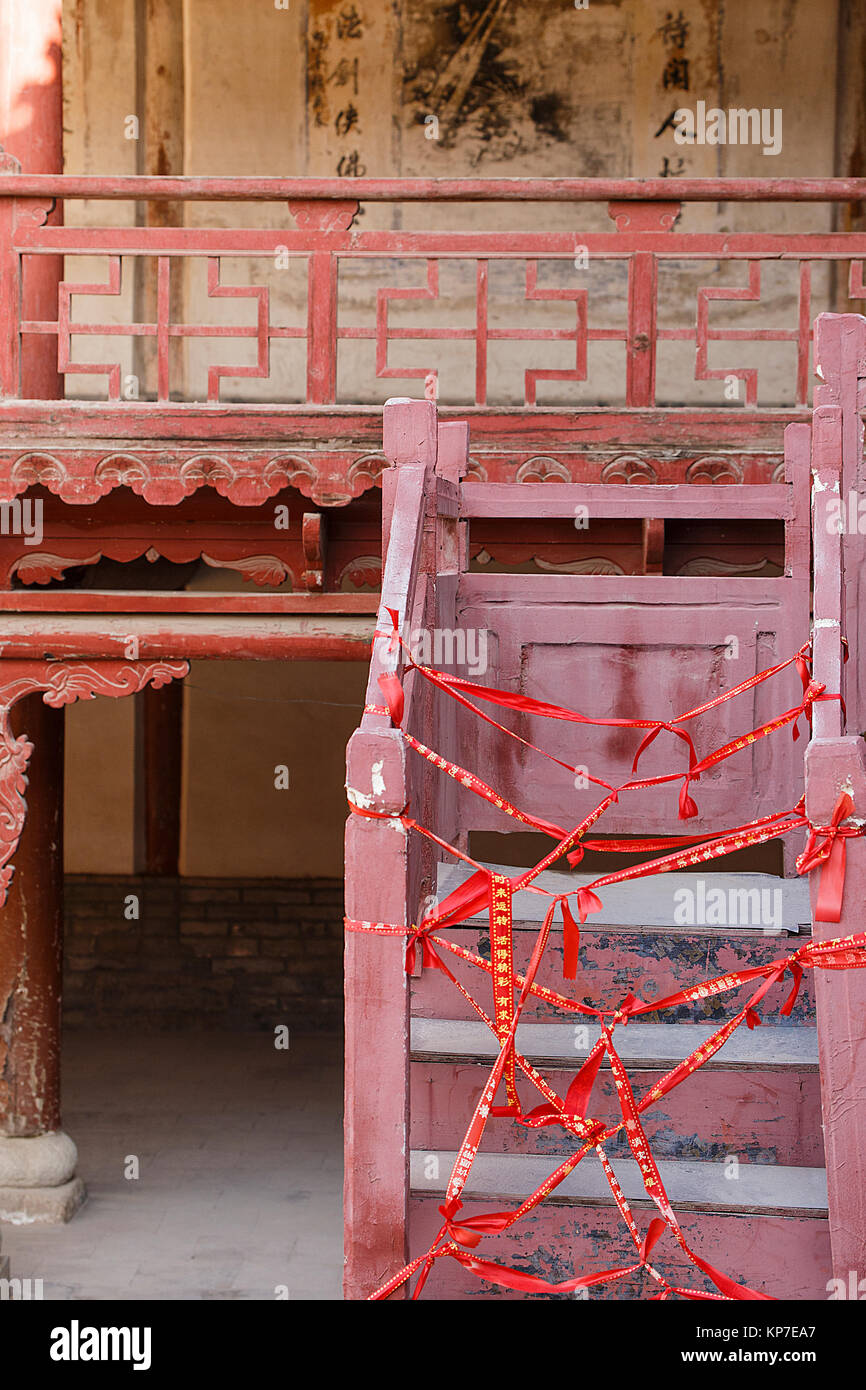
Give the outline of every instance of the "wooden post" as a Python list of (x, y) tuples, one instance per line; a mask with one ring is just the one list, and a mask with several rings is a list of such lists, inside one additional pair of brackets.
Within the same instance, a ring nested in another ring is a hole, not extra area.
[[(851, 1270), (861, 1279), (866, 1268), (866, 978), (861, 970), (831, 971), (815, 970), (815, 980), (822, 1107), (833, 1277), (843, 1279), (847, 1290)], [(812, 824), (828, 825), (840, 791), (846, 789), (853, 795), (855, 816), (866, 817), (866, 748), (861, 738), (813, 739), (806, 753), (806, 810)], [(859, 838), (847, 841), (846, 868), (842, 914), (838, 924), (814, 920), (820, 870), (811, 876), (810, 890), (813, 912), (813, 939), (819, 941), (864, 931), (863, 904), (866, 899), (866, 844)]]
[[(344, 1293), (347, 1299), (364, 1298), (401, 1269), (407, 1258), (409, 1179), (408, 1085), (409, 1079), (409, 986), (405, 966), (406, 938), (347, 931), (345, 954), (345, 1170), (344, 1193), (345, 1251)], [(415, 919), (420, 893), (420, 857), (401, 822), (382, 818), (401, 814), (410, 796), (405, 744), (387, 715), (364, 714), (361, 727), (351, 736), (347, 752), (347, 795), (352, 805), (375, 813), (375, 819), (352, 813), (346, 826), (346, 916), (351, 919), (405, 926)], [(383, 540), (387, 539), (380, 620), (387, 622), (387, 608), (393, 608), (407, 627), (416, 602), (429, 483), (437, 459), (437, 414), (434, 402), (399, 399), (385, 403), (383, 448), (393, 467), (383, 481), (387, 486), (383, 501)], [(379, 674), (403, 670), (403, 656), (382, 639), (374, 644), (366, 697), (368, 704), (382, 705)], [(404, 719), (411, 720), (411, 689)], [(406, 1297), (405, 1285), (394, 1297)]]
[[(62, 0), (0, 0), (0, 143), (26, 174), (62, 174)], [(63, 396), (63, 381), (57, 370), (57, 340), (51, 336), (29, 335), (23, 341), (21, 357), (22, 395), (35, 399), (55, 399)], [(30, 256), (23, 283), (22, 318), (34, 320), (55, 320), (57, 316), (57, 289), (63, 270), (62, 256)], [(49, 212), (48, 225), (62, 224), (62, 204)]]
[[(77, 1156), (74, 1143), (60, 1129), (60, 1039), (63, 899), (63, 861), (62, 840), (64, 711), (46, 706), (38, 694), (23, 699), (12, 712), (12, 728), (27, 734), (34, 745), (27, 792), (28, 815), (19, 846), (9, 898), (0, 915), (0, 1052), (6, 1052), (0, 1070), (0, 1167), (7, 1185), (0, 1188), (0, 1218), (47, 1222), (67, 1221), (84, 1199), (84, 1186), (74, 1175)], [(0, 0), (0, 140), (27, 174), (62, 174), (61, 0)], [(21, 349), (20, 392), (27, 399), (55, 399), (63, 396), (63, 379), (57, 370), (57, 342), (51, 335), (26, 337)], [(63, 263), (59, 256), (35, 256), (23, 276), (22, 317), (54, 321)], [(47, 222), (62, 222), (62, 208), (53, 208)]]
[[(866, 320), (857, 315), (820, 315), (815, 327), (815, 354), (823, 382), (816, 394), (812, 433), (814, 600), (813, 676), (831, 691), (846, 694), (842, 647), (846, 624), (846, 571), (853, 589), (862, 556), (862, 540), (854, 529), (839, 526), (839, 506), (856, 484), (862, 452), (862, 429), (857, 405)], [(866, 1266), (866, 980), (862, 971), (816, 971), (815, 978), (822, 1105), (833, 1276), (848, 1285), (852, 1270), (859, 1280)], [(861, 737), (846, 736), (841, 705), (835, 700), (814, 706), (812, 739), (806, 753), (806, 811), (812, 825), (828, 825), (841, 791), (852, 795), (855, 819), (866, 820), (866, 748)], [(810, 876), (814, 939), (819, 941), (863, 932), (863, 904), (866, 899), (866, 846), (859, 837), (847, 842), (844, 892), (840, 922), (822, 922), (815, 917), (821, 871)], [(854, 645), (852, 666), (859, 660), (856, 625), (850, 633)], [(854, 699), (848, 702), (848, 718), (861, 718)]]
[(11, 721), (14, 734), (26, 734), (36, 749), (29, 766), (28, 813), (15, 858), (15, 870), (6, 905), (0, 913), (0, 959), (3, 971), (0, 1010), (5, 1026), (6, 1057), (0, 1072), (0, 1134), (11, 1137), (31, 1137), (60, 1128), (60, 1012), (62, 949), (62, 799), (64, 740), (63, 712), (45, 705), (40, 694), (25, 697), (12, 708)]
[(136, 778), (136, 872), (173, 878), (179, 872), (183, 697), (183, 685), (172, 683), (158, 689), (148, 685), (135, 699)]
[[(363, 1299), (406, 1264), (409, 1175), (408, 1081), (409, 987), (404, 960), (406, 938), (347, 932), (345, 951), (345, 1146), (344, 1215), (346, 1234), (344, 1292), (346, 1299)], [(346, 914), (351, 918), (403, 924), (408, 910), (408, 833), (403, 827), (351, 815), (346, 830)], [(347, 786), (351, 794), (363, 796), (379, 814), (399, 814), (406, 802), (405, 750), (397, 730), (356, 731), (347, 750)]]

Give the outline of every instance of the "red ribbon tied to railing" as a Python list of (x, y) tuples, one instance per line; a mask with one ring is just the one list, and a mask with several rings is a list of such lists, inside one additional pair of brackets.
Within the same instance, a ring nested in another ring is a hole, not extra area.
[(846, 826), (841, 823), (851, 816), (854, 808), (853, 797), (847, 792), (841, 792), (837, 800), (829, 826), (811, 826), (806, 846), (796, 861), (798, 873), (803, 875), (822, 865), (822, 870), (815, 916), (817, 921), (836, 922), (840, 921), (844, 887), (846, 860), (845, 839), (863, 834), (862, 826)]

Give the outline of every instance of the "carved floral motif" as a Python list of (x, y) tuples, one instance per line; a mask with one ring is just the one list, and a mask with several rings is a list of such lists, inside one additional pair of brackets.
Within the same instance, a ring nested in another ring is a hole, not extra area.
[(540, 570), (564, 574), (607, 575), (622, 575), (626, 572), (618, 564), (606, 557), (590, 557), (574, 561), (557, 563), (546, 560), (539, 556), (533, 556), (533, 561)]
[(742, 466), (731, 456), (701, 458), (692, 462), (686, 470), (686, 481), (692, 483), (739, 483), (743, 481), (744, 473)]
[(153, 506), (174, 506), (203, 487), (210, 487), (237, 506), (260, 506), (290, 486), (320, 505), (342, 505), (375, 485), (386, 460), (370, 453), (352, 461), (350, 453), (304, 456), (292, 453), (270, 454), (256, 450), (185, 453), (181, 448), (169, 447), (159, 450), (117, 451), (101, 455), (78, 447), (53, 453), (31, 450), (0, 462), (0, 502), (10, 500), (34, 486), (42, 486), (68, 504), (88, 506), (118, 487), (127, 487)]
[(382, 569), (381, 555), (362, 555), (355, 558), (343, 567), (338, 577), (337, 586), (338, 590), (344, 590), (351, 586), (356, 589), (368, 588), (376, 591), (381, 587)]
[(534, 456), (524, 462), (517, 470), (516, 479), (517, 483), (535, 483), (549, 481), (556, 481), (571, 482), (571, 472), (564, 463), (548, 456)]
[(616, 457), (604, 465), (601, 474), (601, 481), (607, 483), (627, 483), (646, 484), (658, 482), (657, 471), (648, 460), (638, 455), (625, 454)]

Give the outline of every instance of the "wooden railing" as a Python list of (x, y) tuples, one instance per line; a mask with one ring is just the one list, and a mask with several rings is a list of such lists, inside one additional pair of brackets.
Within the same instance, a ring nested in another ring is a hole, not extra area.
[[(449, 353), (466, 344), (470, 410), (577, 402), (642, 408), (685, 403), (657, 389), (659, 349), (667, 344), (691, 344), (694, 384), (711, 383), (700, 406), (736, 415), (760, 402), (800, 409), (809, 401), (813, 268), (829, 264), (842, 274), (849, 299), (866, 299), (862, 276), (866, 233), (786, 230), (782, 205), (844, 203), (866, 198), (866, 180), (573, 180), (357, 180), (28, 176), (0, 159), (0, 248), (3, 276), (0, 400), (21, 398), (21, 344), (46, 337), (56, 344), (58, 370), (68, 383), (92, 387), (132, 411), (151, 402), (195, 405), (174, 370), (175, 345), (209, 339), (254, 349), (254, 361), (239, 362), (229, 351), (206, 366), (206, 402), (238, 395), (244, 379), (269, 380), (274, 345), (302, 341), (306, 365), (282, 378), (271, 402), (335, 408), (361, 398), (354, 384), (348, 396), (338, 383), (342, 354), (352, 343), (372, 348), (364, 398), (374, 402), (377, 382), (393, 378), (426, 379), (432, 391)], [(93, 215), (100, 204), (117, 200), (286, 204), (292, 220), (276, 229), (250, 228), (242, 217), (228, 227), (120, 225)], [(478, 203), (477, 230), (367, 230), (356, 221), (360, 206), (420, 203), (430, 208)], [(723, 201), (729, 204), (768, 203), (774, 231), (678, 230), (684, 207)], [(19, 312), (24, 262), (54, 255), (66, 258), (54, 314)], [(494, 205), (571, 203), (573, 230), (495, 230)], [(762, 272), (780, 263), (791, 268), (788, 324), (737, 317), (744, 303), (761, 304)], [(125, 390), (126, 368), (117, 341), (150, 343), (155, 359), (154, 381), (135, 398)], [(131, 269), (146, 262), (154, 283), (152, 314), (130, 317), (125, 299)], [(196, 306), (176, 319), (178, 277), (193, 259), (207, 265)], [(686, 316), (679, 324), (660, 314), (670, 298), (659, 277), (685, 276), (678, 293)], [(214, 322), (207, 308), (227, 299), (249, 302), (243, 323)], [(52, 208), (88, 199), (87, 226), (55, 224)], [(584, 230), (589, 203), (605, 206), (615, 230)], [(107, 312), (84, 322), (75, 303), (82, 294), (100, 300)], [(617, 345), (617, 374), (608, 359), (592, 362), (591, 345)], [(622, 268), (622, 305), (603, 279), (615, 264)], [(289, 293), (284, 271), (299, 263), (306, 287)], [(354, 296), (371, 309), (361, 314), (346, 294), (346, 276), (362, 275)], [(104, 273), (77, 273), (77, 261), (104, 257)], [(509, 386), (499, 360), (506, 349), (521, 387)], [(224, 263), (239, 257), (255, 266), (249, 281)], [(424, 360), (400, 358), (408, 342), (428, 345)], [(737, 362), (726, 366), (716, 354), (721, 344), (736, 345)], [(94, 338), (111, 339), (112, 351), (87, 351)], [(718, 276), (718, 268), (736, 264), (734, 284)], [(793, 349), (793, 365), (781, 385), (783, 355)], [(406, 320), (405, 300), (427, 309)], [(274, 310), (291, 309), (292, 323)], [(460, 280), (443, 284), (445, 270)]]

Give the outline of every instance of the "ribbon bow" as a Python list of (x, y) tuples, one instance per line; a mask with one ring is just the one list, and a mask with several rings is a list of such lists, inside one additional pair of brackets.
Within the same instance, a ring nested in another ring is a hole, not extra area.
[(796, 861), (797, 872), (803, 875), (822, 865), (824, 866), (821, 876), (815, 916), (817, 921), (840, 922), (844, 886), (846, 857), (845, 839), (863, 833), (863, 827), (845, 826), (840, 823), (852, 814), (855, 805), (849, 792), (841, 792), (833, 811), (830, 824), (826, 826), (811, 826), (806, 846)]

